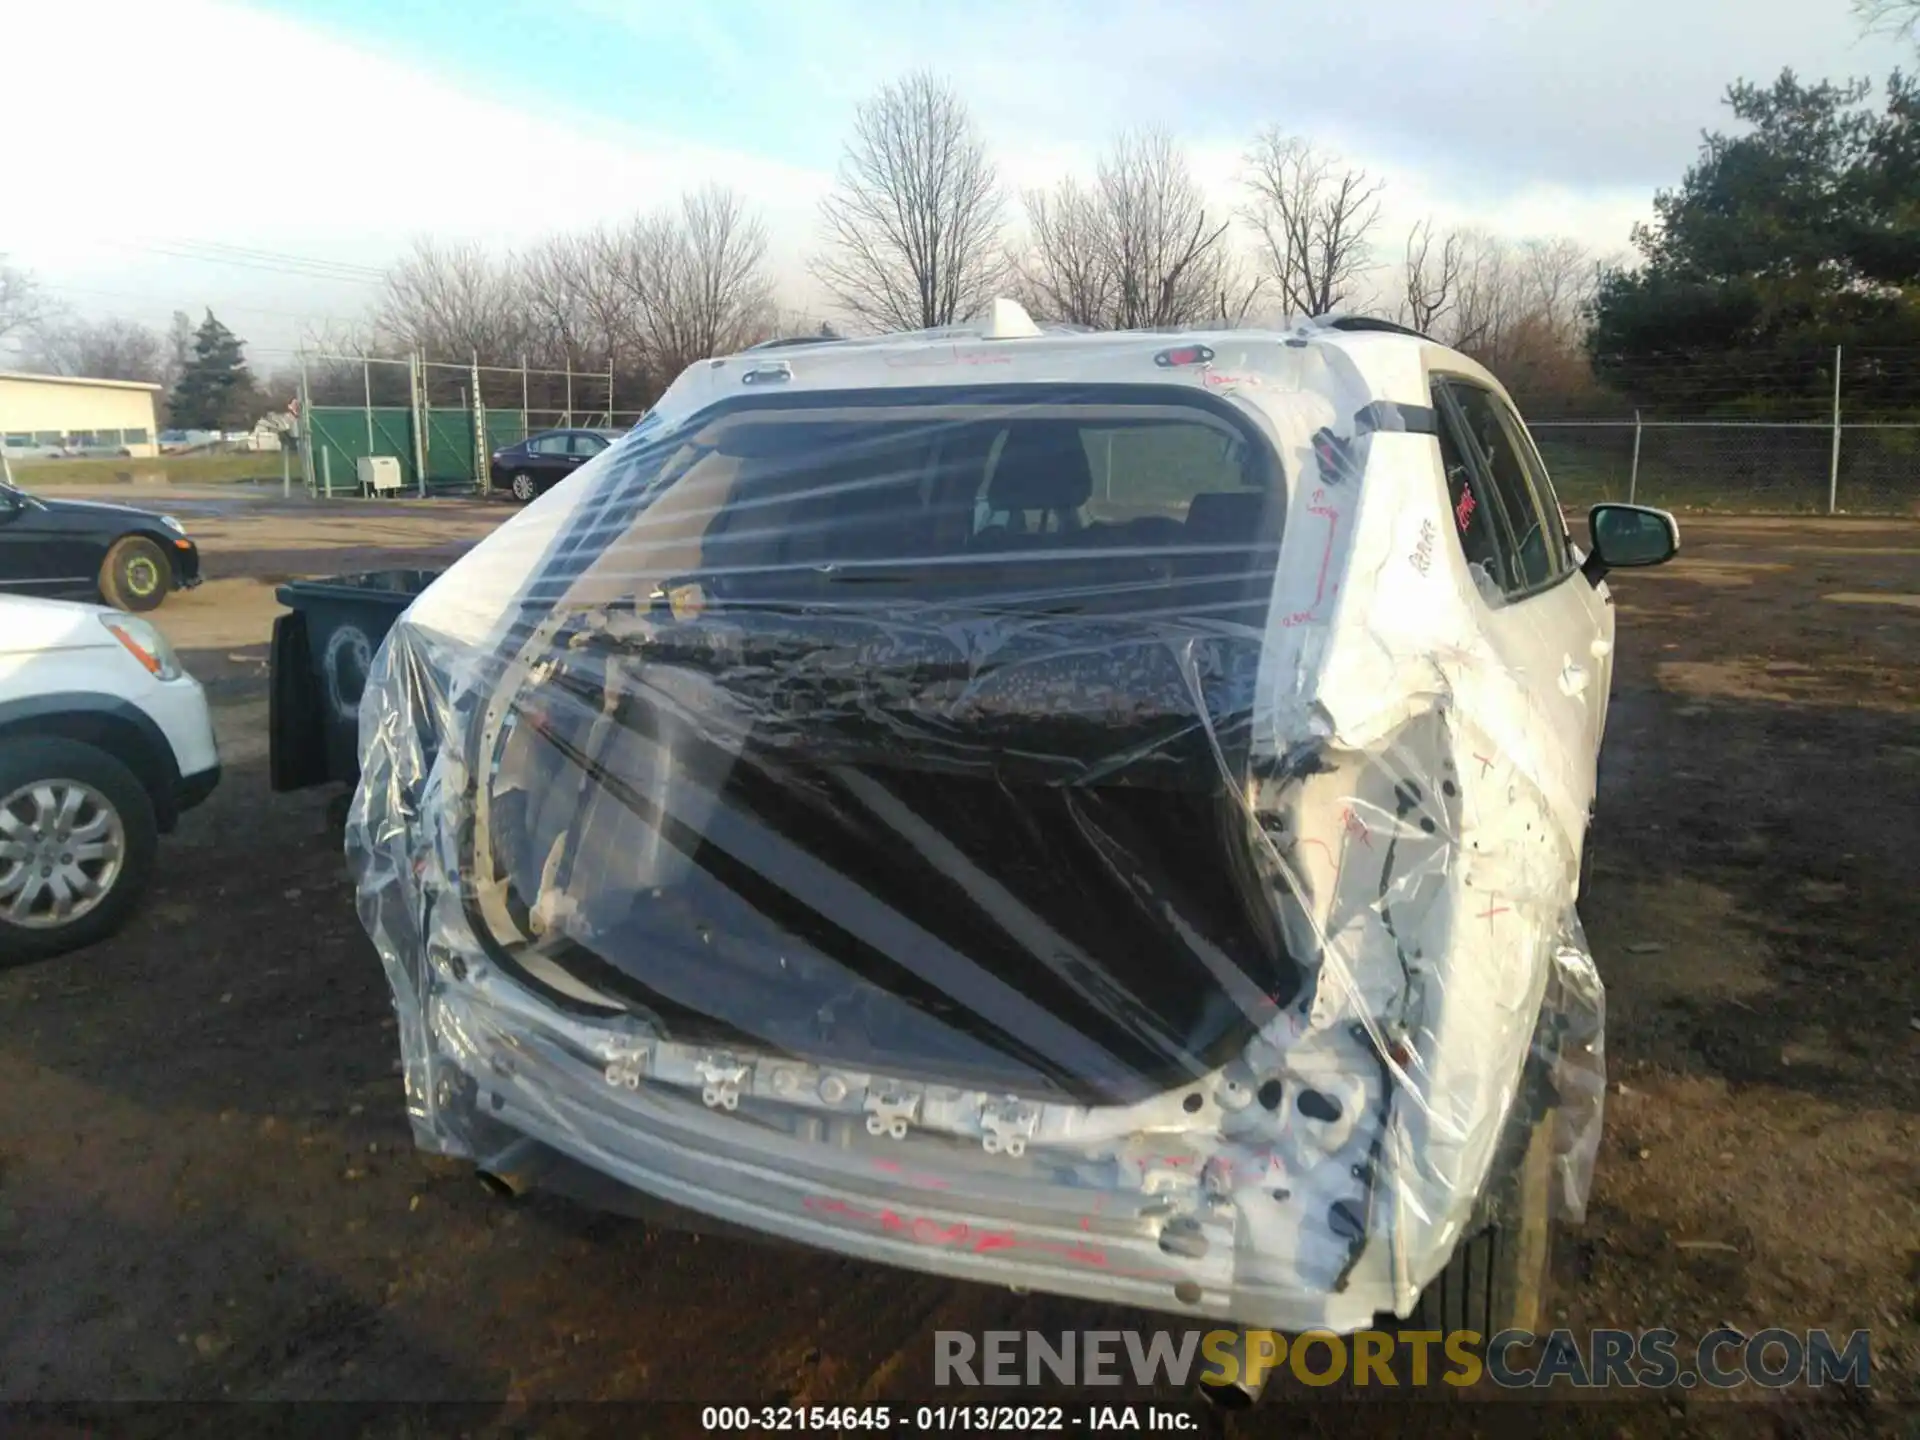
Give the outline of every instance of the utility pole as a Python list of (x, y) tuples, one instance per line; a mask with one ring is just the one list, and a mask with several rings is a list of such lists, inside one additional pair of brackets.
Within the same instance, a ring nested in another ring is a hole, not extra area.
[(477, 349), (471, 353), (471, 369), (472, 403), (471, 418), (474, 434), (474, 478), (482, 496), (490, 494), (490, 455), (486, 434), (485, 410), (481, 391)]
[(1831, 516), (1837, 512), (1837, 490), (1841, 443), (1841, 385), (1842, 347), (1836, 346), (1834, 360), (1834, 378), (1832, 412), (1832, 430), (1830, 460), (1829, 491), (1827, 513)]
[(410, 417), (418, 498), (425, 499), (427, 495), (426, 437), (427, 417), (425, 407), (423, 357), (419, 351), (409, 353)]

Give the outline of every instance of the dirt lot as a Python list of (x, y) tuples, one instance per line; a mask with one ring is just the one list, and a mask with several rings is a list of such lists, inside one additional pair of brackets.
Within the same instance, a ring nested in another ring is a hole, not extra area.
[[(211, 498), (170, 503), (201, 535), (213, 581), (157, 614), (216, 698), (228, 776), (164, 849), (152, 901), (124, 934), (88, 954), (0, 975), (0, 1399), (651, 1399), (827, 1403), (928, 1398), (935, 1329), (1059, 1329), (1156, 1321), (813, 1256), (667, 1232), (547, 1200), (511, 1205), (487, 1197), (464, 1167), (415, 1155), (402, 1117), (387, 989), (358, 923), (323, 795), (273, 797), (265, 780), (265, 643), (276, 579), (379, 565), (440, 563), (495, 524), (500, 509), (454, 503), (285, 509), (268, 501)], [(1612, 1095), (1590, 1221), (1561, 1240), (1554, 1310), (1571, 1326), (1871, 1329), (1874, 1392), (1791, 1423), (1796, 1433), (1901, 1429), (1920, 1398), (1920, 977), (1920, 523), (1714, 519), (1688, 524), (1684, 558), (1665, 571), (1619, 577), (1621, 658), (1587, 928), (1609, 986)], [(1613, 1435), (1760, 1428), (1760, 1415), (1677, 1392), (1644, 1409), (1592, 1404), (1554, 1415), (1549, 1428)]]

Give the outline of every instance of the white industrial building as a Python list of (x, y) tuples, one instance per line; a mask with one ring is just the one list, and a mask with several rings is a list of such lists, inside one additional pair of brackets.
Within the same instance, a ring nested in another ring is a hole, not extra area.
[(150, 457), (158, 454), (155, 398), (161, 387), (148, 383), (0, 371), (0, 441), (11, 458), (56, 454), (93, 454)]

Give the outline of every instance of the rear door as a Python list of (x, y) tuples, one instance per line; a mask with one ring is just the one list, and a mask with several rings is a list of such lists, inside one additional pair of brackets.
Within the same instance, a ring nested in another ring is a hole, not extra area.
[[(1593, 799), (1597, 751), (1604, 717), (1606, 658), (1610, 640), (1602, 604), (1580, 572), (1564, 523), (1523, 425), (1503, 397), (1474, 378), (1440, 374), (1432, 384), (1441, 450), (1458, 539), (1470, 564), (1480, 571), (1482, 626), (1510, 670), (1521, 676), (1565, 766), (1569, 823), (1582, 830)], [(1569, 836), (1577, 855), (1583, 834)]]
[(607, 448), (608, 442), (601, 436), (585, 431), (576, 431), (571, 435), (568, 472), (583, 465)]
[(573, 467), (570, 432), (560, 431), (536, 436), (527, 443), (528, 467), (542, 485), (550, 485), (570, 474)]

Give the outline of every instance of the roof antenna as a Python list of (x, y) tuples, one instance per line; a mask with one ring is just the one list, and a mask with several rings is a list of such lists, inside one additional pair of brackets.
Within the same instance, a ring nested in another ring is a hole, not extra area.
[(988, 313), (988, 322), (981, 337), (990, 340), (1039, 337), (1042, 333), (1023, 306), (1011, 299), (996, 297), (991, 303)]

